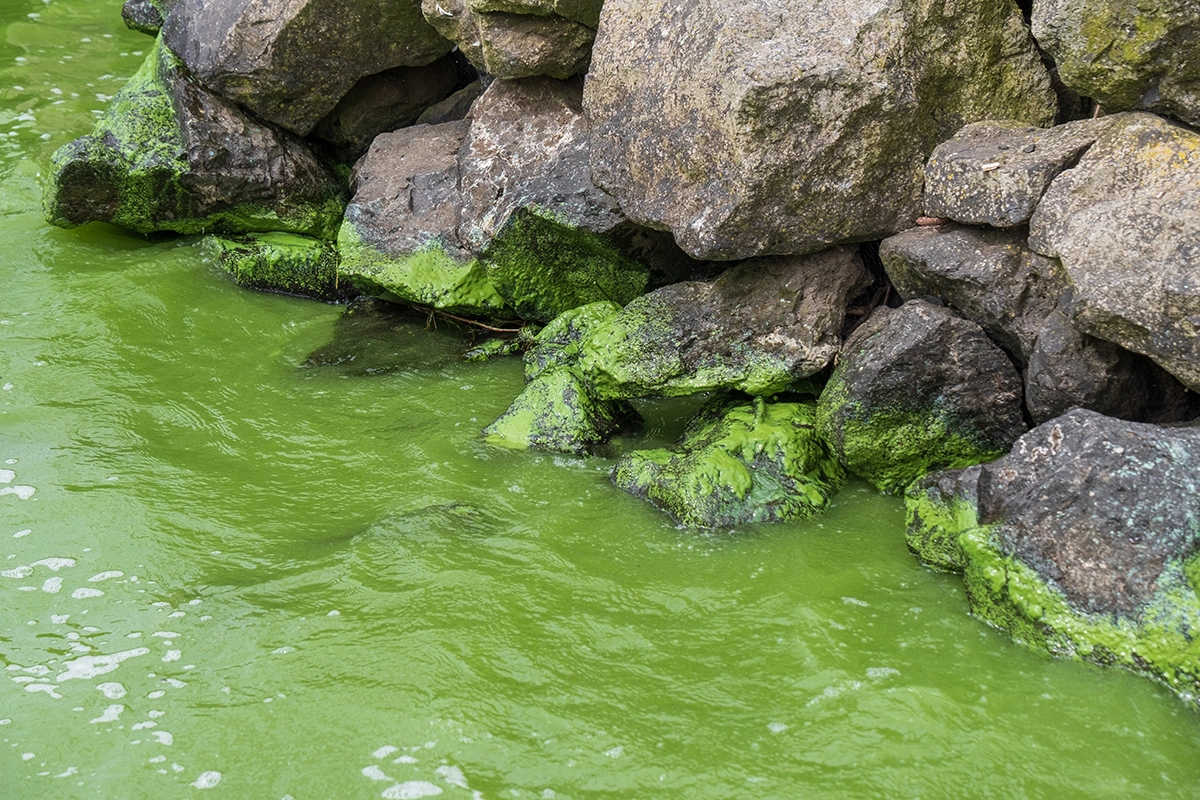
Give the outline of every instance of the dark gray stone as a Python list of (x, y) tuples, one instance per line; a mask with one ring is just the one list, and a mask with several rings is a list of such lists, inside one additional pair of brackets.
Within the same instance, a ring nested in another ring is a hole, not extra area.
[(151, 35), (157, 35), (176, 0), (126, 0), (123, 5), (121, 13), (126, 26), (131, 29)]
[(469, 116), (470, 111), (474, 104), (484, 92), (484, 86), (482, 80), (476, 80), (455, 92), (443, 100), (431, 106), (421, 113), (415, 124), (437, 124), (464, 119)]

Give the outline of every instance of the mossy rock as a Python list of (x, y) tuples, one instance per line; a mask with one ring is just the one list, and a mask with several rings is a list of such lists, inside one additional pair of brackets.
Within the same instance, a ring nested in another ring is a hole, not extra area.
[(685, 526), (707, 528), (807, 518), (824, 510), (843, 483), (844, 471), (815, 433), (815, 404), (768, 403), (757, 397), (752, 403), (719, 401), (703, 409), (672, 448), (631, 452), (618, 463), (611, 474), (614, 485), (647, 500)]
[(331, 242), (293, 234), (273, 232), (229, 238), (212, 236), (204, 239), (204, 246), (239, 285), (249, 288), (307, 296), (325, 300), (347, 299), (358, 293), (350, 283), (340, 283), (337, 274), (337, 251)]
[(606, 300), (581, 306), (561, 314), (544, 327), (536, 336), (531, 347), (525, 354), (525, 380), (531, 381), (546, 371), (559, 367), (574, 366), (582, 355), (582, 343), (589, 335), (620, 313), (622, 307)]

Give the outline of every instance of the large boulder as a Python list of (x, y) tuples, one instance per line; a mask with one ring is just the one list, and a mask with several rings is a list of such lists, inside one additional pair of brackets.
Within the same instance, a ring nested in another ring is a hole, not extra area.
[(1083, 332), (1149, 356), (1193, 390), (1200, 390), (1200, 221), (1200, 135), (1148, 114), (1123, 115), (1123, 123), (1096, 142), (1075, 168), (1064, 173), (1053, 182), (1031, 219), (1029, 244), (1034, 250), (1061, 259), (1073, 286), (1072, 323)]
[(824, 369), (838, 353), (848, 303), (871, 282), (855, 247), (839, 247), (808, 256), (756, 258), (727, 270), (712, 282), (690, 281), (669, 285), (634, 300), (584, 341), (580, 369), (604, 397), (680, 396), (731, 387), (753, 395), (772, 395)]
[(1022, 411), (1022, 385), (1013, 364), (980, 327), (924, 300), (913, 300), (896, 309), (879, 308), (849, 337), (818, 403), (818, 426), (823, 438), (845, 466), (883, 491), (895, 493), (932, 470), (976, 464), (1003, 455), (1026, 428)]
[(515, 79), (543, 75), (563, 79), (587, 72), (603, 0), (423, 0), (422, 6), (426, 19), (444, 37), (454, 42), (477, 69), (501, 79)]
[(140, 232), (171, 231), (180, 233), (270, 231), (275, 230), (332, 238), (345, 206), (345, 191), (339, 181), (299, 137), (261, 121), (196, 84), (170, 51), (159, 45), (111, 102), (91, 133), (57, 150), (44, 197), (47, 220), (66, 228), (94, 221), (108, 222)]
[(1012, 119), (1035, 125), (1051, 123), (1057, 100), (1016, 4), (1008, 0), (820, 0), (799, 5), (781, 0), (737, 4), (718, 0), (606, 0), (584, 101), (595, 130), (595, 178), (636, 222), (671, 230), (681, 247), (693, 257), (732, 260), (758, 255), (813, 252), (837, 243), (878, 239), (911, 226), (921, 212), (923, 165), (932, 149), (970, 121)]
[(968, 599), (974, 613), (1026, 643), (1054, 654), (1121, 666), (1152, 676), (1195, 698), (1200, 689), (1200, 651), (1194, 643), (1200, 632), (1200, 561), (1196, 555), (1200, 525), (1200, 430), (1125, 422), (1078, 409), (1029, 432), (1018, 441), (1009, 456), (970, 470), (932, 475), (913, 485), (908, 494), (909, 543), (921, 558), (941, 567), (963, 570)]
[(1055, 61), (1061, 81), (1079, 94), (1096, 99), (1109, 111), (1144, 109), (1173, 116), (1195, 125), (1200, 125), (1200, 7), (1192, 0), (1033, 0), (1032, 30), (1039, 43)]
[(720, 401), (708, 406), (690, 423), (678, 442), (669, 449), (636, 451), (619, 460), (611, 475), (614, 484), (662, 509), (683, 526), (708, 528), (800, 519), (823, 512), (844, 481), (844, 471), (816, 434), (814, 405), (794, 403), (766, 403), (758, 397), (752, 403)]
[(400, 66), (423, 66), (450, 52), (453, 46), (423, 19), (419, 0), (178, 0), (163, 26), (162, 37), (202, 84), (269, 121), (305, 136), (361, 78)]

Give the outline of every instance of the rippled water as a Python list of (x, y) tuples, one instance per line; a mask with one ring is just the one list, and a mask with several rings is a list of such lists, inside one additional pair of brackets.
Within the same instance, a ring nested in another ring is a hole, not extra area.
[[(367, 371), (354, 363), (306, 365), (306, 355), (329, 342), (339, 310), (317, 303), (238, 290), (189, 240), (145, 241), (99, 225), (68, 233), (44, 226), (37, 177), (55, 147), (88, 130), (95, 114), (135, 69), (151, 40), (123, 29), (116, 0), (0, 0), (0, 541), (0, 798), (148, 798), (683, 797), (1190, 797), (1198, 794), (1200, 719), (1166, 691), (1140, 678), (1029, 654), (967, 616), (959, 580), (922, 570), (903, 548), (901, 504), (852, 485), (821, 520), (703, 537), (681, 530), (608, 484), (610, 462), (507, 452), (480, 443), (477, 430), (503, 410), (522, 385), (519, 363), (462, 364), (458, 339), (411, 329), (397, 369)], [(680, 405), (651, 406), (665, 437)]]

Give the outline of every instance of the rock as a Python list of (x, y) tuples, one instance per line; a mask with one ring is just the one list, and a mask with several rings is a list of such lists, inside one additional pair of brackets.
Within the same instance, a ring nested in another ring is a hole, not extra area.
[(360, 155), (377, 135), (413, 124), (426, 109), (449, 96), (456, 86), (457, 78), (454, 60), (448, 55), (428, 65), (419, 67), (399, 67), (366, 77), (357, 82), (330, 113), (319, 122), (312, 134), (339, 147), (352, 156)]
[(1016, 5), (1008, 0), (822, 0), (801, 6), (781, 0), (735, 5), (720, 0), (606, 0), (586, 87), (585, 105), (594, 130), (594, 178), (614, 195), (629, 218), (653, 228), (671, 230), (682, 249), (695, 258), (733, 260), (757, 255), (814, 252), (836, 243), (876, 240), (906, 228), (921, 214), (923, 166), (931, 150), (967, 123), (988, 119), (1014, 119), (1029, 124), (1049, 124), (1055, 116), (1056, 98)]
[(1034, 0), (1032, 18), (1033, 33), (1044, 50), (1054, 59), (1063, 83), (1080, 94), (1098, 100), (1108, 112), (1143, 109), (1173, 116), (1193, 125), (1200, 124), (1200, 14), (1200, 8), (1191, 0), (1145, 0), (1114, 2), (1110, 0)]
[(1099, 136), (1112, 126), (1111, 117), (1073, 122), (1048, 129), (1029, 127), (1019, 123), (985, 122), (968, 125), (948, 141), (935, 148), (925, 168), (925, 212), (928, 216), (952, 219), (961, 222), (1007, 228), (1026, 224), (1052, 180), (1065, 170), (1073, 167)]
[(542, 76), (564, 79), (587, 72), (602, 0), (423, 0), (425, 18), (446, 38), (454, 42), (478, 70), (502, 79), (513, 79)]
[(524, 390), (507, 411), (482, 431), (485, 441), (509, 447), (540, 449), (573, 454), (585, 454), (605, 443), (620, 430), (636, 426), (641, 421), (637, 412), (626, 402), (601, 399), (570, 368), (557, 368), (542, 373), (527, 384)]
[(123, 20), (128, 28), (151, 35), (157, 35), (176, 0), (125, 0), (121, 12)]
[(931, 470), (978, 464), (1003, 454), (1026, 429), (1021, 409), (1022, 385), (1010, 359), (990, 341), (980, 327), (924, 300), (913, 300), (896, 309), (878, 308), (848, 339), (818, 403), (818, 430), (843, 465), (884, 492), (896, 493)]
[(469, 115), (471, 107), (484, 91), (482, 80), (475, 80), (443, 100), (431, 106), (421, 113), (414, 124), (437, 124), (465, 119)]
[(1117, 420), (1077, 409), (1022, 436), (1009, 456), (963, 473), (928, 477), (908, 493), (910, 540), (925, 559), (922, 537), (952, 551), (951, 559), (963, 570), (968, 599), (974, 614), (1028, 644), (1054, 654), (1121, 666), (1152, 676), (1193, 698), (1200, 689), (1200, 655), (1193, 643), (1200, 629), (1200, 566), (1196, 554), (1200, 515), (1200, 429), (1162, 427)]
[(945, 571), (962, 572), (967, 563), (959, 544), (959, 534), (965, 529), (976, 525), (979, 477), (982, 466), (976, 465), (963, 469), (944, 470), (931, 473), (913, 482), (905, 492), (906, 514), (906, 542), (909, 550), (928, 566)]
[(457, 364), (471, 339), (460, 330), (446, 324), (429, 329), (427, 315), (379, 299), (362, 299), (350, 303), (334, 323), (331, 341), (309, 354), (302, 363), (301, 367), (332, 369), (342, 374), (358, 376), (390, 374), (401, 371), (408, 373), (417, 370), (440, 370)]
[(419, 0), (179, 0), (163, 27), (163, 39), (203, 85), (265, 119), (301, 135), (307, 135), (360, 79), (398, 66), (425, 66), (451, 51), (453, 45), (438, 34), (422, 17)]
[(611, 478), (619, 488), (646, 499), (684, 526), (708, 528), (800, 519), (823, 512), (844, 481), (844, 472), (816, 435), (814, 404), (768, 403), (757, 397), (753, 403), (719, 402), (702, 411), (671, 449), (636, 451), (618, 461)]
[(249, 288), (307, 296), (325, 300), (349, 299), (358, 293), (350, 284), (339, 284), (336, 271), (337, 253), (335, 246), (327, 241), (286, 233), (273, 232), (261, 234), (248, 234), (231, 238), (211, 236), (205, 238), (203, 245), (217, 263), (229, 273), (239, 285)]
[(154, 231), (234, 233), (277, 230), (330, 238), (336, 230), (345, 202), (344, 190), (335, 176), (298, 137), (264, 123), (195, 84), (170, 52), (160, 46), (150, 54), (136, 75), (119, 91), (91, 133), (56, 151), (44, 199), (47, 221), (65, 228), (96, 221), (110, 222), (144, 234)]
[(732, 267), (711, 283), (692, 281), (670, 285), (631, 301), (621, 312), (584, 341), (580, 369), (604, 397), (678, 396), (731, 387), (753, 395), (771, 395), (825, 368), (838, 352), (848, 303), (871, 282), (855, 247), (841, 247), (806, 256), (760, 258)]
[(1148, 356), (1193, 390), (1200, 389), (1200, 209), (1200, 135), (1146, 114), (1123, 115), (1119, 126), (1096, 142), (1075, 168), (1055, 179), (1031, 220), (1029, 246), (1043, 254), (1060, 258), (1074, 287), (1071, 323), (1083, 332)]
[(547, 371), (560, 367), (573, 367), (582, 357), (582, 342), (591, 334), (620, 313), (622, 307), (609, 301), (601, 301), (575, 308), (560, 315), (543, 328), (534, 339), (533, 344), (525, 353), (525, 378), (528, 383)]

